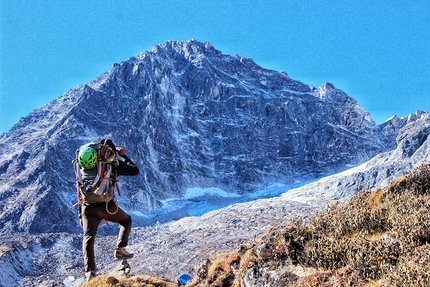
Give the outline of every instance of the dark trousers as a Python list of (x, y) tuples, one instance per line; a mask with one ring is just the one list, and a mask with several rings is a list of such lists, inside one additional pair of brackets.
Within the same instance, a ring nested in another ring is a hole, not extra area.
[(98, 227), (103, 219), (120, 224), (120, 229), (117, 241), (116, 247), (126, 247), (128, 244), (128, 239), (132, 226), (132, 220), (130, 216), (118, 207), (116, 203), (110, 200), (108, 207), (109, 212), (106, 211), (106, 203), (86, 205), (82, 205), (82, 225), (84, 234), (83, 241), (83, 252), (85, 268), (85, 272), (96, 270), (94, 254), (94, 243)]

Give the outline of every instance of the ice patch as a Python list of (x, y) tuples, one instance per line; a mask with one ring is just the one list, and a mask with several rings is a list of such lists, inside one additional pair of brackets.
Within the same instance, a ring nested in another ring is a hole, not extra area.
[(224, 190), (214, 187), (210, 187), (212, 188), (191, 188), (187, 189), (185, 194), (182, 198), (187, 199), (195, 198), (207, 195), (217, 196), (226, 198), (233, 197), (241, 197), (240, 195), (233, 193), (229, 193), (224, 191)]

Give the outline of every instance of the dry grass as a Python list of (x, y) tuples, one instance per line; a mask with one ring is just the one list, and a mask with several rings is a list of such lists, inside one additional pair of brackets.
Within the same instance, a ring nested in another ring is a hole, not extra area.
[[(422, 165), (406, 176), (397, 178), (386, 188), (374, 192), (362, 190), (345, 203), (336, 203), (328, 207), (324, 213), (313, 216), (309, 223), (297, 218), (287, 225), (270, 230), (259, 240), (254, 243), (255, 247), (247, 251), (247, 258), (242, 256), (239, 271), (230, 274), (235, 275), (234, 284), (238, 283), (250, 267), (259, 269), (270, 268), (277, 271), (283, 265), (287, 268), (290, 263), (307, 268), (311, 267), (318, 271), (302, 276), (287, 285), (296, 287), (327, 286), (430, 286), (430, 245), (426, 244), (430, 241), (430, 165)], [(206, 280), (204, 285), (195, 282), (193, 286), (222, 286), (208, 284)]]
[(123, 276), (119, 275), (101, 275), (96, 277), (89, 282), (83, 285), (82, 287), (177, 287), (179, 284), (163, 279), (147, 275), (132, 276), (128, 277)]

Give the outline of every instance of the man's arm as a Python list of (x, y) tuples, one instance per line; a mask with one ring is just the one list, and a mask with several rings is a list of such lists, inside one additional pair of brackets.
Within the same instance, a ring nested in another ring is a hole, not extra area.
[(118, 173), (117, 175), (124, 175), (133, 176), (138, 174), (139, 173), (139, 169), (138, 168), (126, 154), (126, 152), (124, 148), (120, 147), (116, 147), (117, 154), (123, 159), (123, 161), (119, 160), (119, 164), (116, 168)]

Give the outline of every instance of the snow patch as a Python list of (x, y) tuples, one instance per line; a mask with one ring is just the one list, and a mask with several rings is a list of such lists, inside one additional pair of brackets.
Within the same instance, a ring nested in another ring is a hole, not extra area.
[(188, 199), (200, 197), (205, 195), (209, 195), (222, 197), (226, 198), (231, 197), (240, 197), (240, 195), (234, 193), (230, 193), (226, 192), (221, 189), (214, 187), (210, 187), (212, 188), (190, 188), (188, 189), (183, 197), (184, 199)]

